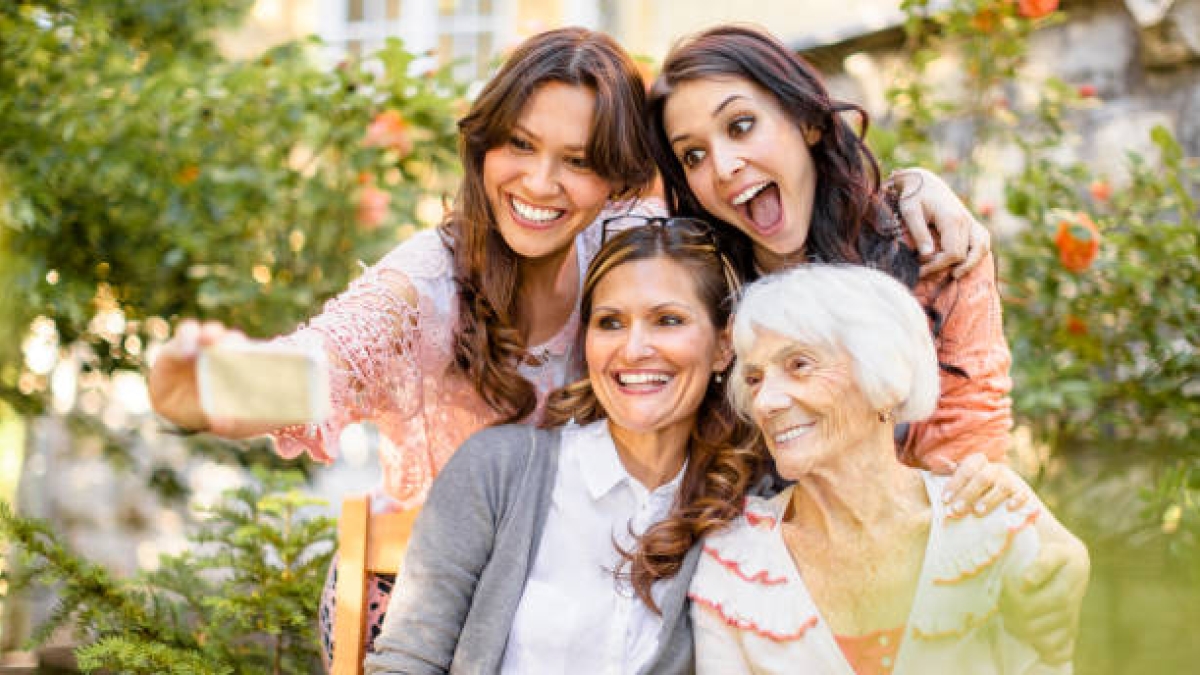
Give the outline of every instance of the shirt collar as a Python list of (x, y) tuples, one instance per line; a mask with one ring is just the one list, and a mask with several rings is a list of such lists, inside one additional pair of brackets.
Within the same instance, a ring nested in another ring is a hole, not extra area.
[[(598, 500), (623, 482), (627, 481), (640, 492), (645, 492), (645, 488), (636, 482), (629, 474), (622, 463), (608, 428), (607, 420), (602, 419), (582, 427), (575, 427), (569, 432), (578, 435), (577, 443), (581, 444), (576, 452), (585, 484), (592, 499)], [(687, 465), (686, 459), (684, 465), (672, 480), (656, 489), (650, 494), (674, 495), (681, 484)]]

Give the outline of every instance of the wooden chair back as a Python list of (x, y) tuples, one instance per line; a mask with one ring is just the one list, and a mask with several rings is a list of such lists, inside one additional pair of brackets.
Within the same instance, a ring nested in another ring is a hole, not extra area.
[(336, 600), (333, 629), (332, 675), (359, 675), (363, 672), (367, 615), (367, 582), (370, 574), (396, 574), (402, 560), (419, 508), (395, 513), (371, 514), (369, 496), (347, 497), (343, 502), (339, 522)]

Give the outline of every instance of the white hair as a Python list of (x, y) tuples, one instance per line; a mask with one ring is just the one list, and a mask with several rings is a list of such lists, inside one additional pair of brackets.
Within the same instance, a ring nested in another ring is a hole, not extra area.
[(752, 348), (761, 329), (771, 330), (806, 345), (845, 350), (849, 354), (857, 382), (865, 397), (878, 410), (893, 410), (897, 423), (923, 419), (934, 411), (939, 394), (937, 358), (926, 315), (908, 288), (885, 273), (859, 265), (813, 264), (802, 265), (785, 272), (767, 276), (746, 287), (735, 311), (732, 327), (733, 346), (738, 356), (730, 382), (730, 396), (736, 408), (748, 417), (751, 402), (741, 369), (745, 357)]

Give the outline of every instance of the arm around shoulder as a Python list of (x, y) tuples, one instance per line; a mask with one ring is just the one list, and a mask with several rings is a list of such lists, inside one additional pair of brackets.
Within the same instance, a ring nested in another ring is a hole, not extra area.
[(960, 371), (940, 373), (941, 392), (937, 409), (930, 418), (914, 424), (904, 449), (905, 456), (924, 466), (929, 466), (929, 458), (936, 457), (958, 461), (973, 453), (982, 452), (994, 461), (1003, 461), (1011, 440), (1012, 415), (1010, 394), (1012, 385), (1010, 375), (1011, 355), (1003, 330), (1001, 303), (996, 284), (993, 258), (989, 253), (981, 263), (960, 279), (951, 281), (946, 274), (941, 280), (930, 280), (918, 286), (917, 293), (923, 304), (932, 303), (942, 319), (941, 330), (936, 340), (939, 361)]

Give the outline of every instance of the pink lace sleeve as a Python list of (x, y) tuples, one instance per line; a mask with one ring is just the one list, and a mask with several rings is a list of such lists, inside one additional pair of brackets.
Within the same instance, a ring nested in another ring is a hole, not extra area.
[(405, 274), (382, 263), (369, 269), (344, 292), (327, 303), (321, 313), (292, 334), (279, 338), (279, 342), (327, 352), (330, 368), (331, 416), (321, 424), (286, 427), (273, 434), (279, 454), (290, 459), (305, 451), (316, 461), (331, 462), (338, 454), (338, 435), (347, 424), (375, 418), (381, 412), (403, 415), (414, 414), (419, 398), (416, 393), (421, 381), (417, 342), (419, 334), (420, 296)]

